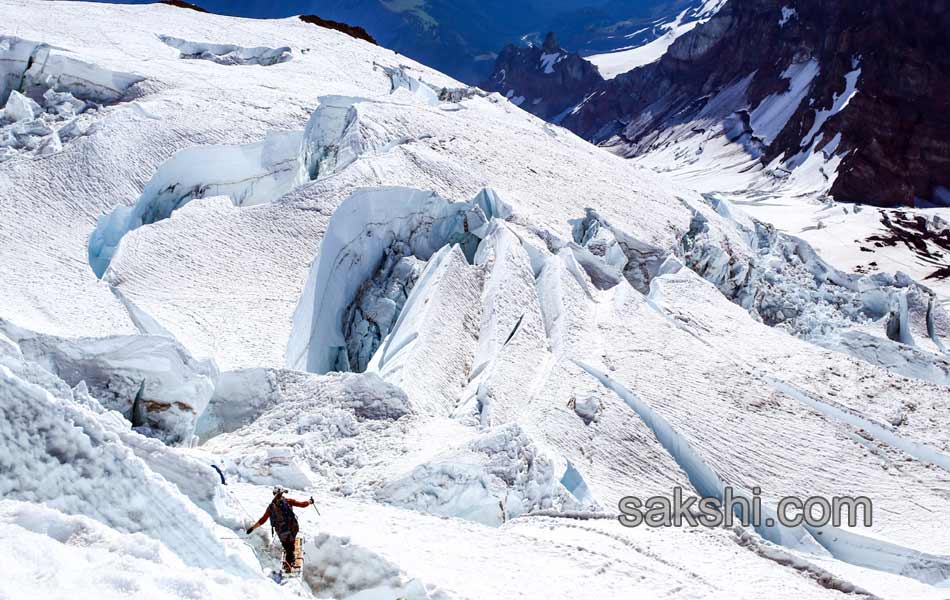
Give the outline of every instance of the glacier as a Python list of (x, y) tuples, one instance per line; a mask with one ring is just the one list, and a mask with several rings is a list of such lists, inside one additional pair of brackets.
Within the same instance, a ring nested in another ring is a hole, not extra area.
[[(843, 593), (942, 600), (950, 578), (947, 494), (950, 477), (950, 319), (944, 286), (913, 271), (863, 275), (810, 231), (789, 233), (759, 221), (760, 208), (730, 194), (702, 194), (646, 160), (625, 160), (521, 111), (503, 96), (482, 92), (380, 47), (299, 20), (245, 21), (169, 7), (0, 0), (12, 36), (0, 38), (4, 109), (0, 128), (15, 139), (38, 138), (0, 153), (0, 281), (0, 576), (11, 599), (56, 595), (67, 589), (100, 597), (577, 598), (661, 597), (834, 598)], [(719, 494), (726, 484), (742, 491), (760, 487), (768, 511), (783, 497), (866, 495), (875, 501), (871, 527), (683, 529), (622, 528), (615, 509), (624, 495)], [(298, 511), (306, 559), (301, 579), (280, 587), (267, 576), (279, 560), (269, 531), (244, 532), (269, 502), (275, 484), (318, 506)], [(737, 126), (748, 141), (782, 110), (776, 105)], [(829, 110), (853, 93), (855, 74)], [(848, 219), (880, 219), (868, 209)]]

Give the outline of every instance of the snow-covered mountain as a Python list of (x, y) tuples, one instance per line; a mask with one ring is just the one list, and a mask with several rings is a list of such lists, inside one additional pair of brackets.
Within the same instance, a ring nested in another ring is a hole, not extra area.
[(562, 48), (554, 31), (549, 32), (540, 44), (525, 39), (522, 44), (509, 44), (498, 54), (491, 76), (482, 85), (484, 89), (501, 93), (529, 112), (554, 123), (559, 123), (604, 81), (643, 65), (657, 61), (677, 38), (710, 19), (726, 0), (681, 0), (672, 3), (648, 7), (635, 7), (619, 2), (606, 5), (604, 14), (583, 12), (573, 17), (592, 23), (578, 32), (576, 19), (555, 20), (554, 26), (567, 33), (573, 52)]
[(950, 43), (945, 34), (950, 12), (940, 4), (919, 7), (917, 3), (883, 2), (866, 3), (759, 0), (732, 0), (707, 23), (679, 39), (659, 61), (603, 85), (564, 124), (586, 137), (600, 141), (616, 136), (613, 143), (625, 146), (627, 155), (638, 155), (675, 145), (683, 147), (690, 137), (710, 138), (710, 129), (740, 144), (778, 176), (794, 172), (818, 153), (828, 176), (827, 188), (834, 198), (886, 206), (911, 206), (924, 202), (942, 204), (950, 178), (950, 152), (946, 136), (950, 122), (945, 90), (950, 77), (950, 64), (945, 59)]
[[(839, 257), (749, 217), (741, 207), (591, 144), (518, 108), (502, 96), (473, 88), (378, 45), (294, 18), (256, 21), (171, 7), (0, 0), (0, 106), (0, 492), (0, 578), (4, 597), (197, 598), (627, 598), (775, 598), (906, 597), (941, 600), (950, 584), (950, 357), (946, 295), (904, 273), (854, 274)], [(723, 499), (727, 485), (748, 495), (757, 487), (769, 515), (783, 496), (868, 496), (875, 505), (870, 526), (624, 527), (617, 520), (619, 499), (684, 493)], [(275, 484), (316, 500), (320, 510), (298, 509), (305, 557), (302, 578), (280, 587), (267, 576), (277, 563), (268, 531), (243, 532), (264, 510)]]

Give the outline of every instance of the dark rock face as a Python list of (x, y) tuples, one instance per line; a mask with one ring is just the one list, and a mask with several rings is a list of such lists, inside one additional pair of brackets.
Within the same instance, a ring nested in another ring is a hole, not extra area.
[[(813, 59), (819, 69), (795, 110), (772, 139), (751, 139), (765, 164), (782, 155), (787, 159), (807, 149), (810, 142), (821, 136), (823, 146), (840, 134), (835, 153), (844, 156), (830, 194), (837, 199), (885, 206), (914, 205), (922, 200), (945, 204), (950, 193), (938, 191), (950, 186), (950, 0), (731, 0), (710, 21), (678, 39), (660, 60), (598, 85), (593, 96), (562, 124), (598, 144), (609, 139), (631, 157), (648, 150), (648, 141), (672, 126), (688, 122), (702, 111), (718, 93), (732, 86), (745, 86), (731, 107), (736, 122), (748, 122), (748, 114), (771, 95), (789, 91), (790, 81), (781, 75)], [(822, 109), (829, 110), (846, 90), (845, 76), (859, 68), (857, 91), (844, 108), (821, 121), (815, 135), (808, 137)]]
[(304, 22), (326, 28), (337, 30), (357, 39), (361, 39), (378, 46), (377, 42), (363, 27), (347, 25), (348, 24), (332, 20), (324, 19), (316, 15), (300, 15), (299, 18)]
[(503, 49), (497, 58), (492, 76), (482, 87), (489, 91), (495, 91), (507, 96), (522, 108), (544, 119), (557, 122), (566, 111), (580, 102), (603, 80), (595, 66), (575, 53), (570, 53), (560, 47), (553, 33), (549, 33), (541, 46), (520, 47), (509, 45)]
[(194, 10), (198, 12), (206, 13), (210, 12), (195, 4), (183, 1), (184, 0), (161, 0), (161, 3), (173, 6), (180, 8), (184, 8)]

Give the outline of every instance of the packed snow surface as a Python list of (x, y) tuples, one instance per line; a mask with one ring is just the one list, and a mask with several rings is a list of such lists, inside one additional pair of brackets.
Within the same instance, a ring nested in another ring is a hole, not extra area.
[[(384, 49), (295, 19), (260, 21), (229, 18), (167, 6), (0, 0), (9, 35), (0, 39), (3, 102), (0, 204), (0, 574), (3, 598), (63, 597), (448, 599), (453, 598), (775, 598), (908, 597), (944, 600), (950, 580), (950, 324), (946, 296), (917, 270), (862, 270), (812, 229), (769, 226), (745, 213), (771, 210), (767, 203), (695, 191), (715, 161), (740, 163), (781, 124), (819, 66), (807, 61), (788, 71), (789, 89), (762, 104), (741, 144), (707, 142), (705, 161), (689, 180), (662, 146), (651, 159), (625, 160), (527, 114), (499, 95), (486, 95)], [(761, 487), (764, 512), (773, 514), (781, 497), (866, 495), (874, 502), (874, 523), (855, 527), (625, 528), (615, 518), (621, 497), (722, 495), (727, 484), (745, 495)], [(305, 556), (302, 577), (278, 586), (271, 577), (281, 553), (268, 527), (244, 533), (264, 512), (276, 484), (317, 505), (297, 510)], [(947, 220), (871, 210), (846, 213), (823, 206), (828, 229), (887, 219), (880, 252), (894, 252), (912, 230), (939, 241)], [(861, 89), (857, 57), (830, 106), (815, 106), (816, 117), (828, 118)], [(823, 168), (835, 153), (817, 131), (802, 168)], [(736, 109), (720, 97), (704, 117), (719, 122)], [(723, 176), (737, 190), (747, 181), (733, 169)], [(677, 181), (643, 167), (666, 165)]]

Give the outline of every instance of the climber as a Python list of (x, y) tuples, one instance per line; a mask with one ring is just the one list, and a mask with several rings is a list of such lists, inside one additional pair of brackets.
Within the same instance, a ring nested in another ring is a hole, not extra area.
[(274, 497), (264, 514), (259, 521), (245, 531), (249, 536), (254, 530), (262, 525), (269, 519), (273, 530), (275, 530), (284, 550), (285, 555), (284, 568), (289, 574), (295, 563), (295, 542), (299, 529), (298, 522), (292, 507), (298, 507), (302, 508), (315, 504), (312, 497), (307, 501), (300, 501), (284, 497), (287, 490), (276, 486), (273, 491)]

